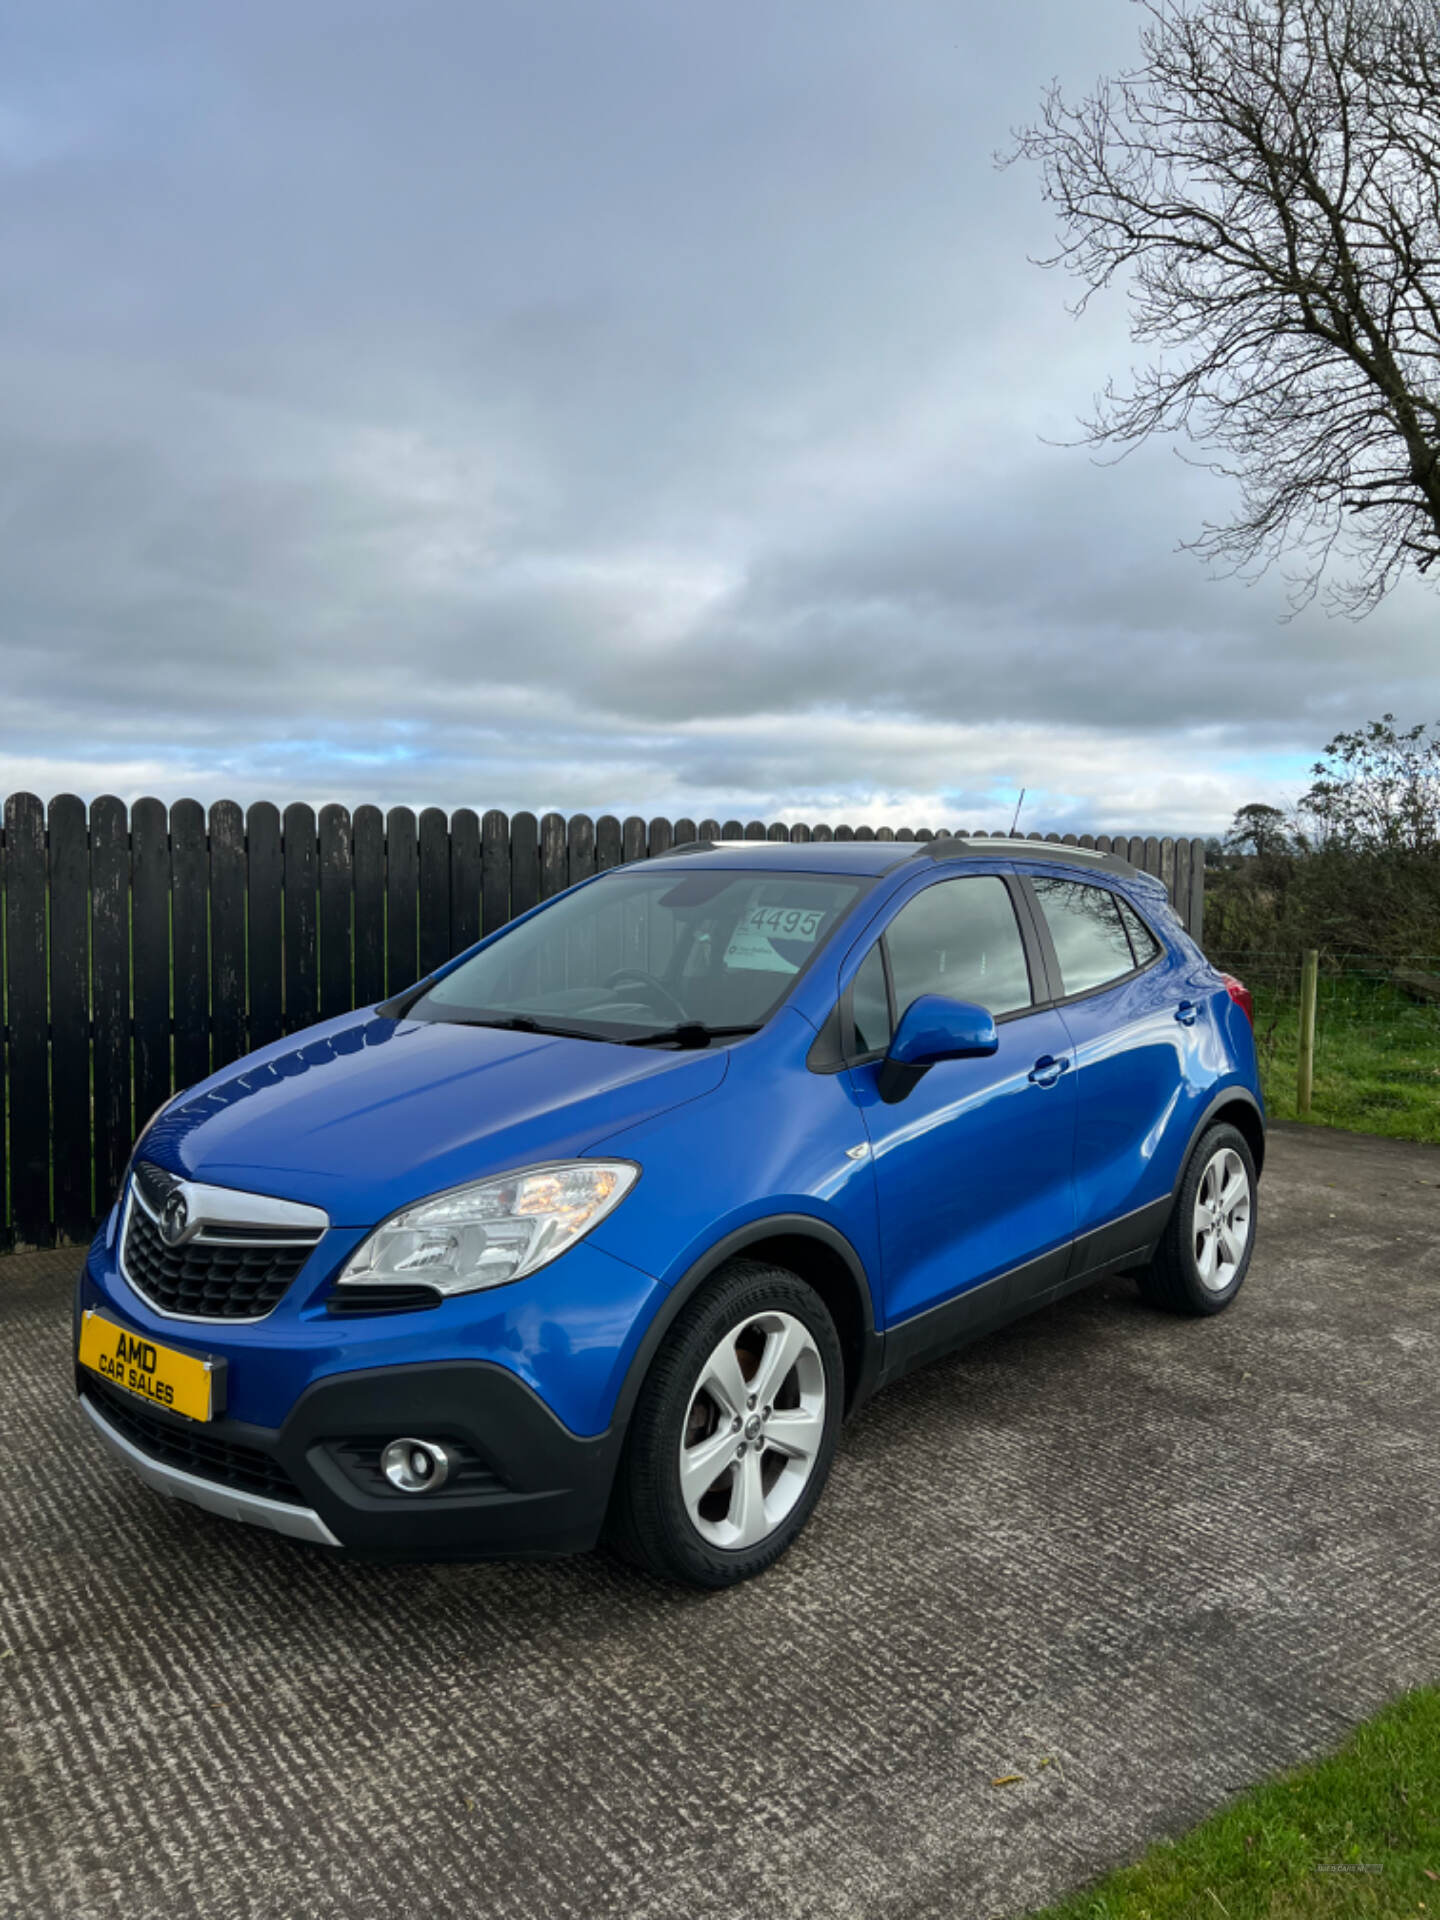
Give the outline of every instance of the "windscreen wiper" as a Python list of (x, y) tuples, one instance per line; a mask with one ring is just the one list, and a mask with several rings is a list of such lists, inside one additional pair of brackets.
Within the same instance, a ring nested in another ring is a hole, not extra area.
[(567, 1037), (598, 1040), (606, 1037), (589, 1030), (579, 1029), (555, 1023), (543, 1022), (526, 1015), (511, 1016), (446, 1018), (443, 1024), (457, 1024), (469, 1027), (482, 1027), (533, 1034), (549, 1037)]
[(686, 1021), (669, 1028), (655, 1031), (628, 1040), (623, 1043), (630, 1046), (647, 1046), (672, 1045), (682, 1049), (699, 1049), (707, 1047), (713, 1039), (735, 1037), (753, 1033), (759, 1030), (758, 1024), (726, 1026), (711, 1026), (699, 1021)]

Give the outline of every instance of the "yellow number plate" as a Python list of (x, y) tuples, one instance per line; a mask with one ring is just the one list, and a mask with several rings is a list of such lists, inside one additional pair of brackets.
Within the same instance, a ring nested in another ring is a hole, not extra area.
[(157, 1407), (203, 1422), (213, 1418), (215, 1370), (200, 1358), (168, 1348), (131, 1333), (92, 1309), (83, 1314), (78, 1355), (80, 1363), (119, 1387)]

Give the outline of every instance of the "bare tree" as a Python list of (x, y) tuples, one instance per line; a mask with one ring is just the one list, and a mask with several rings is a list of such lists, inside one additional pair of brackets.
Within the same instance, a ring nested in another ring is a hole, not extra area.
[(1108, 386), (1083, 428), (1088, 441), (1125, 451), (1161, 432), (1188, 439), (1199, 462), (1239, 483), (1237, 513), (1190, 544), (1207, 559), (1251, 576), (1284, 557), (1297, 604), (1312, 597), (1326, 574), (1335, 603), (1354, 614), (1370, 610), (1408, 570), (1425, 575), (1440, 557), (1440, 0), (1137, 0), (1144, 14), (1141, 64), (1072, 105), (1053, 87), (1037, 124), (1019, 135), (1016, 153), (1042, 166), (1045, 196), (1060, 212), (1059, 251), (1043, 264), (1069, 267), (1086, 285), (1080, 306), (1113, 282), (1129, 283), (1133, 337), (1157, 353), (1125, 387)]

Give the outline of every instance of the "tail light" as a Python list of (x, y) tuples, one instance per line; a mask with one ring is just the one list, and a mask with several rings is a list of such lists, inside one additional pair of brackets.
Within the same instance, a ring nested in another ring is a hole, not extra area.
[(1239, 980), (1230, 974), (1221, 974), (1222, 981), (1231, 1000), (1242, 1009), (1253, 1030), (1255, 1020), (1253, 998), (1251, 991)]

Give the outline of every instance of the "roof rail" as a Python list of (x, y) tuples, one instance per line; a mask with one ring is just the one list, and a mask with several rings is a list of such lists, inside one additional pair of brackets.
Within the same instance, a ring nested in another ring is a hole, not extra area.
[[(971, 837), (945, 836), (917, 844), (908, 859), (941, 862), (999, 858), (1069, 865), (1112, 872), (1163, 883), (1119, 855), (1059, 842), (977, 835)], [(762, 841), (696, 839), (671, 846), (660, 858), (763, 847), (790, 846), (798, 843)], [(897, 861), (905, 861), (904, 843), (881, 843), (895, 845)]]
[(947, 836), (924, 843), (913, 857), (941, 861), (999, 857), (1085, 866), (1146, 878), (1155, 878), (1117, 854), (1058, 842), (1011, 838), (1005, 835), (977, 836), (970, 837)]

